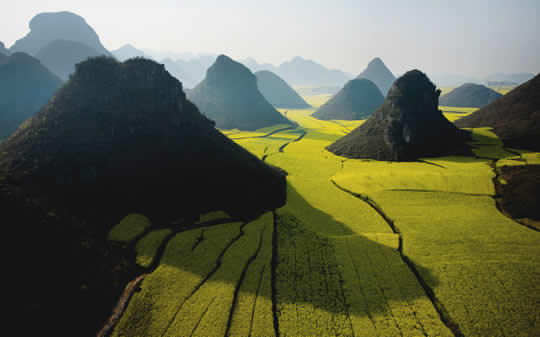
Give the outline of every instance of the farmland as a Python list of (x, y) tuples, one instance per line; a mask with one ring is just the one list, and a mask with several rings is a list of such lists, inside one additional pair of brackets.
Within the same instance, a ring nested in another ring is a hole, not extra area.
[[(471, 130), (475, 156), (427, 158), (405, 163), (345, 159), (324, 150), (327, 145), (360, 125), (364, 121), (320, 121), (310, 116), (329, 96), (306, 97), (313, 108), (301, 110), (279, 109), (298, 126), (280, 125), (255, 131), (221, 130), (227, 136), (265, 161), (287, 171), (287, 205), (250, 222), (237, 222), (220, 211), (203, 215), (199, 221), (201, 227), (174, 232), (154, 227), (141, 217), (126, 219), (138, 224), (136, 233), (118, 225), (110, 235), (110, 239), (122, 242), (138, 241), (135, 246), (140, 266), (149, 267), (157, 254), (162, 254), (154, 270), (150, 270), (113, 331), (113, 336), (383, 336), (532, 336), (540, 332), (540, 262), (540, 234), (508, 218), (496, 209), (495, 166), (538, 164), (538, 154), (504, 148), (495, 135), (487, 128)], [(445, 114), (451, 119), (468, 114), (474, 110), (444, 107)]]

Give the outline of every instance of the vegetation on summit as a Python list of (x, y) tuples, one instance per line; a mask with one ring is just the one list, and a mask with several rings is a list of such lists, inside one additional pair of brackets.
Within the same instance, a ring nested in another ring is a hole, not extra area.
[(419, 158), (455, 154), (464, 154), (471, 153), (469, 147), (466, 143), (468, 137), (466, 132), (458, 129), (446, 119), (438, 107), (439, 92), (423, 72), (413, 70), (408, 72), (395, 81), (384, 102), (368, 120), (356, 129), (327, 147), (329, 151), (348, 158), (399, 161), (413, 161)]

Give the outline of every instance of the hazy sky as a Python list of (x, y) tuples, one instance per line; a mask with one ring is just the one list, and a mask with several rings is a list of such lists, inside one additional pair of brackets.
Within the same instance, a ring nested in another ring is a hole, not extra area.
[(3, 2), (0, 6), (0, 39), (8, 47), (27, 33), (30, 19), (38, 13), (66, 10), (79, 14), (95, 29), (105, 47), (111, 51), (129, 42), (139, 48), (179, 52), (203, 52), (224, 53), (236, 59), (254, 57), (257, 61), (278, 64), (297, 55), (312, 59), (328, 67), (341, 69), (357, 75), (371, 58), (380, 56), (393, 73), (401, 73), (412, 68), (417, 68), (427, 72), (468, 74), (482, 76), (495, 72), (540, 72), (540, 0), (416, 0), (386, 1), (336, 0), (332, 1), (306, 0), (275, 0), (271, 1), (251, 0), (195, 0), (191, 1), (155, 0), (84, 0), (16, 0)]

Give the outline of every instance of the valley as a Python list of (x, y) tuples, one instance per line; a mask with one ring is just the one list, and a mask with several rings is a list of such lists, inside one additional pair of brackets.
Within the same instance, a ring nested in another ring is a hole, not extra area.
[(304, 336), (327, 335), (358, 336), (477, 336), (533, 335), (540, 329), (538, 312), (531, 310), (539, 300), (540, 265), (534, 257), (540, 255), (540, 233), (511, 220), (497, 210), (494, 167), (513, 163), (516, 159), (488, 129), (473, 129), (474, 157), (438, 157), (403, 163), (341, 158), (324, 149), (328, 144), (357, 127), (363, 121), (321, 121), (309, 116), (324, 100), (321, 96), (304, 97), (314, 108), (299, 110), (279, 109), (284, 116), (297, 123), (297, 127), (282, 125), (255, 131), (221, 130), (224, 134), (268, 163), (287, 171), (287, 204), (249, 223), (236, 222), (223, 213), (211, 213), (201, 222), (219, 219), (226, 223), (181, 232), (173, 236), (153, 230), (146, 235), (169, 239), (159, 265), (143, 281), (114, 330), (113, 336), (225, 335), (236, 336)]

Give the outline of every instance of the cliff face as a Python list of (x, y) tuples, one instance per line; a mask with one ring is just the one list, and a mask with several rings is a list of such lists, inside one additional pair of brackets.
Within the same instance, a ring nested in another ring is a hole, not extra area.
[(253, 130), (277, 124), (290, 122), (271, 106), (257, 88), (256, 78), (248, 68), (224, 55), (220, 55), (214, 64), (209, 68), (205, 79), (189, 92), (188, 99), (194, 103), (204, 115), (215, 121), (218, 128), (228, 129)]
[(384, 102), (366, 122), (347, 135), (339, 139), (327, 148), (330, 152), (350, 158), (359, 158), (394, 161), (411, 161), (423, 157), (470, 153), (470, 148), (465, 144), (468, 137), (466, 132), (459, 130), (445, 118), (438, 108), (439, 92), (425, 74), (417, 70), (412, 70), (400, 77), (393, 85)]
[(528, 149), (534, 151), (540, 151), (540, 74), (531, 79), (481, 109), (476, 111), (470, 115), (460, 119), (454, 123), (459, 127), (492, 127), (494, 131), (503, 142), (505, 146), (521, 149)]
[(9, 222), (6, 235), (13, 239), (8, 245), (8, 250), (25, 249), (10, 271), (16, 274), (18, 282), (9, 288), (18, 294), (17, 313), (36, 324), (26, 330), (37, 329), (36, 334), (51, 333), (57, 336), (94, 335), (107, 316), (126, 283), (135, 273), (134, 259), (117, 252), (106, 240), (106, 235), (112, 226), (128, 213), (144, 213), (156, 224), (166, 225), (182, 219), (189, 224), (202, 212), (220, 209), (235, 217), (247, 219), (284, 205), (286, 196), (286, 182), (284, 176), (221, 134), (210, 120), (200, 114), (197, 108), (185, 98), (181, 83), (166, 72), (163, 66), (149, 60), (135, 59), (120, 63), (111, 58), (99, 57), (80, 63), (71, 79), (46, 106), (30, 119), (0, 146), (0, 212)]

